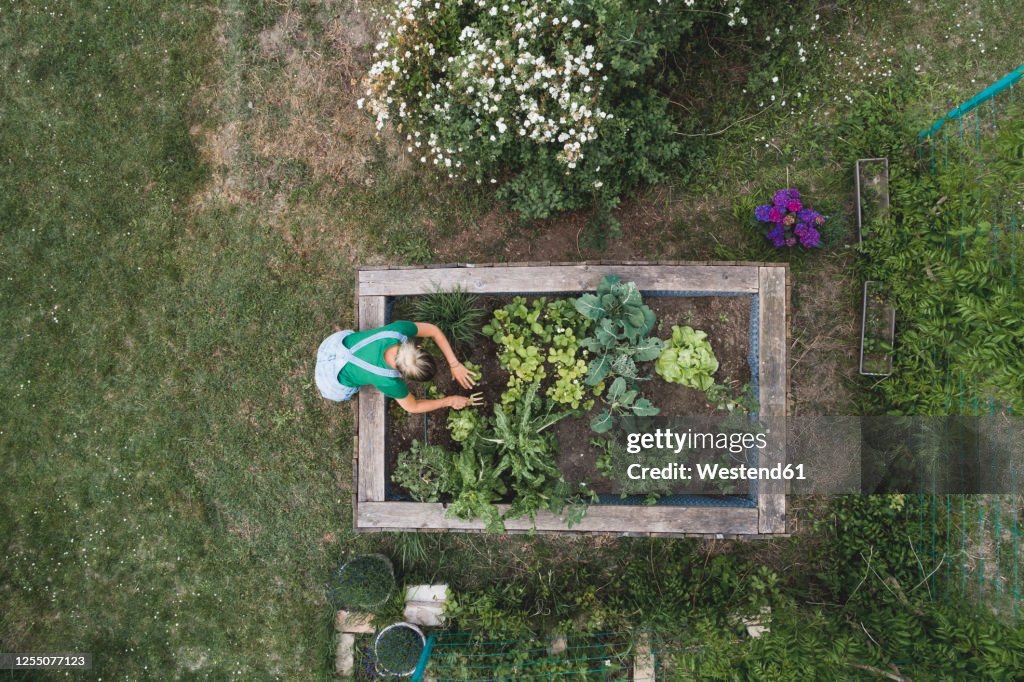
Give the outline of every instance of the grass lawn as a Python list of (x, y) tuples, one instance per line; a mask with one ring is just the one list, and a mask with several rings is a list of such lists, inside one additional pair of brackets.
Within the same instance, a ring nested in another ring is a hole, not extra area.
[[(587, 606), (561, 602), (550, 572), (574, 568), (582, 584), (601, 564), (632, 555), (636, 540), (354, 535), (351, 531), (351, 407), (324, 404), (311, 384), (315, 348), (333, 325), (353, 326), (353, 274), (356, 264), (583, 258), (778, 259), (736, 216), (751, 196), (794, 182), (834, 217), (836, 232), (823, 252), (794, 257), (796, 284), (792, 378), (797, 412), (838, 414), (855, 408), (857, 284), (850, 276), (853, 164), (857, 131), (839, 126), (853, 101), (913, 82), (922, 123), (1019, 65), (1024, 2), (841, 2), (808, 33), (810, 76), (783, 78), (787, 101), (758, 114), (761, 95), (738, 92), (736, 82), (711, 77), (712, 60), (694, 59), (689, 72), (709, 89), (679, 97), (699, 161), (696, 172), (627, 200), (620, 211), (625, 236), (602, 251), (588, 244), (584, 216), (572, 215), (526, 225), (499, 209), (487, 192), (443, 185), (418, 173), (390, 139), (374, 139), (372, 124), (355, 109), (356, 86), (374, 38), (365, 2), (110, 3), (85, 0), (72, 3), (18, 2), (0, 6), (0, 395), (0, 651), (92, 651), (94, 678), (329, 679), (333, 668), (332, 621), (321, 587), (331, 568), (351, 550), (383, 549), (409, 577), (446, 579), (459, 590), (514, 578), (561, 617)], [(773, 564), (799, 562), (807, 537), (742, 548)], [(693, 543), (694, 553), (723, 550)]]

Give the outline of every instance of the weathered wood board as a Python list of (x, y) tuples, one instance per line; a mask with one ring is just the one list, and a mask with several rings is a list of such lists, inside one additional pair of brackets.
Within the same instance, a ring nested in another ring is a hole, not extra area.
[[(785, 419), (775, 419), (786, 416), (788, 391), (786, 351), (787, 347), (786, 304), (786, 270), (782, 267), (761, 267), (759, 279), (759, 328), (758, 345), (760, 414), (771, 431), (768, 447), (761, 451), (759, 466), (770, 467), (779, 462), (785, 464)], [(759, 531), (766, 534), (785, 532), (785, 487), (783, 482), (761, 482), (762, 490), (758, 493)]]
[[(714, 526), (715, 532), (733, 534), (756, 534), (758, 530), (758, 512), (757, 508), (713, 507), (591, 505), (581, 522), (569, 529), (564, 519), (546, 512), (537, 514), (535, 525), (529, 518), (508, 520), (504, 523), (509, 531), (530, 530), (587, 532), (612, 532), (631, 531), (684, 533)], [(445, 517), (445, 506), (439, 503), (393, 502), (367, 502), (359, 505), (357, 524), (380, 528), (393, 528), (466, 530), (483, 528), (479, 521), (468, 521)], [(508, 509), (509, 505), (497, 505), (503, 515)]]
[[(357, 502), (370, 501), (382, 502), (385, 498), (385, 457), (386, 399), (384, 395), (372, 387), (365, 386), (360, 389), (358, 400), (359, 429), (358, 466), (359, 477), (357, 489)], [(358, 315), (360, 329), (371, 329), (385, 324), (386, 301), (384, 296), (360, 296)]]
[(389, 296), (421, 294), (435, 289), (459, 286), (467, 291), (487, 294), (512, 292), (521, 293), (570, 292), (593, 291), (603, 276), (614, 273), (625, 281), (634, 281), (642, 291), (722, 291), (756, 293), (759, 287), (757, 266), (568, 265), (562, 266), (474, 267), (389, 270), (360, 270), (358, 283), (360, 295), (380, 295)]

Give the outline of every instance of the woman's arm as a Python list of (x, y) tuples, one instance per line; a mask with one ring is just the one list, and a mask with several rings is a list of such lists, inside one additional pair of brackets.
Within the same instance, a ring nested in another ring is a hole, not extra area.
[(455, 356), (447, 339), (443, 333), (436, 325), (430, 323), (416, 322), (417, 336), (432, 339), (441, 351), (449, 365), (451, 369), (452, 376), (463, 388), (470, 389), (476, 384), (469, 372)]
[(411, 393), (404, 398), (400, 399), (396, 399), (396, 402), (408, 412), (414, 414), (428, 412), (445, 408), (451, 408), (460, 410), (467, 406), (470, 402), (469, 398), (462, 396), (449, 396), (439, 399), (419, 400)]

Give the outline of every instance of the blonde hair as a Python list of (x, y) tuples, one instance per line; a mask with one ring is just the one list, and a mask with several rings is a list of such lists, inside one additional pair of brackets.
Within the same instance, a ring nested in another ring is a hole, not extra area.
[(395, 367), (405, 379), (413, 381), (426, 381), (432, 378), (436, 371), (436, 365), (432, 356), (412, 341), (408, 340), (400, 344), (395, 359)]

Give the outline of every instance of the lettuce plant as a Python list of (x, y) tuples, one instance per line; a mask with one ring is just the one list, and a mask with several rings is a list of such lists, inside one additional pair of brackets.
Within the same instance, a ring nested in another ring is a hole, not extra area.
[(655, 364), (655, 371), (666, 381), (706, 391), (714, 385), (713, 374), (719, 369), (719, 363), (715, 355), (704, 331), (696, 330), (689, 326), (673, 326), (671, 339), (668, 346), (661, 352)]
[(584, 358), (579, 340), (589, 328), (591, 322), (578, 313), (571, 302), (563, 299), (551, 301), (541, 297), (528, 304), (524, 297), (515, 297), (511, 303), (495, 311), (492, 320), (483, 330), (499, 347), (499, 363), (510, 375), (506, 391), (501, 396), (502, 405), (512, 405), (522, 398), (528, 385), (554, 375), (554, 383), (546, 389), (545, 395), (558, 403), (575, 408), (592, 406), (592, 399), (587, 399), (585, 387), (581, 382), (587, 372), (587, 363)]

